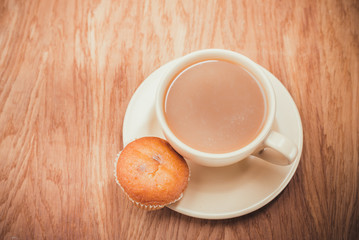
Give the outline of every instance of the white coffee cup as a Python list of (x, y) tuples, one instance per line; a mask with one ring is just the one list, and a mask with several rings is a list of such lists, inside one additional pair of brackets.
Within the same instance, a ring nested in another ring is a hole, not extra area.
[[(292, 163), (297, 155), (298, 149), (296, 145), (286, 137), (279, 133), (272, 130), (276, 109), (276, 101), (274, 91), (270, 81), (257, 64), (248, 58), (238, 53), (232, 51), (219, 49), (207, 49), (194, 52), (180, 58), (174, 64), (162, 77), (159, 84), (156, 95), (156, 101), (155, 105), (157, 117), (163, 133), (165, 137), (172, 147), (180, 154), (188, 160), (201, 165), (214, 167), (225, 166), (238, 162), (253, 154), (265, 160), (270, 160), (263, 157), (258, 153), (265, 148), (271, 148), (280, 153), (285, 157), (287, 165)], [(266, 96), (267, 110), (266, 120), (262, 129), (255, 139), (245, 146), (234, 151), (226, 153), (208, 153), (197, 150), (187, 145), (179, 140), (169, 127), (166, 121), (164, 109), (164, 104), (168, 88), (170, 84), (177, 75), (187, 67), (191, 65), (209, 59), (226, 60), (238, 64), (250, 73), (262, 86)]]

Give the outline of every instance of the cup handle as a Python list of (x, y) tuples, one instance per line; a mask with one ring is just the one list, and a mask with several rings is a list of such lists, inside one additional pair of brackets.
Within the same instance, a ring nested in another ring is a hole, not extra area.
[[(265, 140), (263, 145), (260, 150), (253, 155), (269, 162), (279, 165), (289, 165), (294, 161), (296, 157), (298, 152), (298, 148), (297, 147), (291, 140), (279, 133), (275, 131), (271, 131)], [(266, 152), (267, 147), (272, 149), (275, 150), (276, 154)]]

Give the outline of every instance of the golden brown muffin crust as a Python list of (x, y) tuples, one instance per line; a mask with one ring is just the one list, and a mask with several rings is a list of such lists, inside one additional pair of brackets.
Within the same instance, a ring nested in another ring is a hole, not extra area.
[(118, 159), (116, 173), (118, 182), (130, 198), (135, 201), (145, 205), (165, 205), (179, 199), (187, 186), (189, 175), (189, 169), (185, 160), (170, 146), (168, 142), (160, 138), (154, 137), (143, 137), (128, 144), (121, 153)]

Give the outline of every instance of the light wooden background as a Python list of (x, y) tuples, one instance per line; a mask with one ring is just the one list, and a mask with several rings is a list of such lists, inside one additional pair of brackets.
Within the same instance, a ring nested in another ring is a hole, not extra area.
[[(119, 1), (68, 1), (40, 0), (36, 1), (0, 0), (0, 239), (254, 239), (358, 239), (359, 232), (359, 150), (359, 2), (355, 0), (339, 1), (313, 1), (309, 0), (267, 1), (166, 1), (162, 0), (144, 1), (123, 0)], [(302, 118), (304, 131), (304, 148), (300, 165), (288, 187), (272, 202), (265, 207), (249, 215), (229, 220), (214, 221), (191, 218), (166, 209), (154, 212), (145, 212), (132, 206), (115, 183), (113, 176), (113, 160), (122, 146), (122, 126), (125, 110), (133, 92), (147, 76), (164, 63), (195, 50), (214, 47), (234, 50), (248, 56), (274, 73), (288, 89), (298, 106)]]

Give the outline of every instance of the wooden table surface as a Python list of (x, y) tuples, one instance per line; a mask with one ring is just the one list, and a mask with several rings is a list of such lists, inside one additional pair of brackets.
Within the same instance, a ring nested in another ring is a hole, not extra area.
[[(159, 1), (108, 1), (0, 0), (0, 239), (259, 239), (359, 239), (359, 175), (358, 171), (359, 151), (359, 2), (354, 0), (340, 1), (293, 1)], [(304, 131), (304, 146), (301, 161), (295, 175), (285, 190), (267, 206), (248, 215), (228, 220), (203, 220), (182, 215), (169, 209), (146, 212), (131, 205), (115, 182), (113, 175), (113, 160), (122, 147), (122, 127), (125, 110), (134, 91), (151, 72), (171, 60), (202, 48), (223, 48), (240, 52), (270, 70), (290, 92), (301, 114)]]

